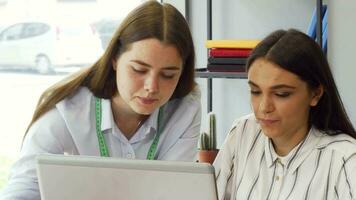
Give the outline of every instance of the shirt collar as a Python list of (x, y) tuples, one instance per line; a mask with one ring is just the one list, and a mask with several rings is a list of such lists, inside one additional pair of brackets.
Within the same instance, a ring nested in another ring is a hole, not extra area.
[(113, 126), (112, 122), (114, 122), (113, 117), (111, 106), (110, 99), (101, 99), (102, 114), (101, 125), (101, 130), (105, 133), (104, 131), (113, 128)]
[(144, 123), (140, 129), (138, 130), (137, 135), (133, 136), (131, 140), (130, 140), (132, 143), (137, 142), (144, 138), (149, 134), (152, 132), (156, 133), (157, 127), (158, 115), (159, 109), (156, 109), (149, 117)]
[(112, 125), (113, 129), (112, 134), (114, 134), (114, 137), (118, 137), (122, 142), (127, 142), (133, 144), (139, 142), (145, 138), (147, 137), (147, 135), (153, 132), (155, 133), (156, 128), (157, 126), (158, 110), (158, 108), (156, 112), (155, 110), (149, 117), (142, 125), (132, 137), (130, 140), (127, 140), (127, 139), (123, 134), (117, 127), (114, 121), (112, 121)]
[(159, 108), (157, 108), (149, 117), (145, 122), (145, 123), (142, 125), (148, 129), (148, 130), (152, 128), (156, 133), (157, 129), (158, 119)]
[(264, 149), (266, 150), (268, 155), (269, 155), (268, 158), (267, 163), (268, 161), (268, 167), (272, 167), (277, 162), (278, 158), (283, 166), (287, 166), (293, 156), (298, 149), (302, 142), (301, 142), (295, 147), (286, 155), (284, 156), (280, 156), (276, 153), (272, 143), (272, 140), (268, 138), (266, 141), (267, 145), (266, 143), (267, 148)]
[(274, 148), (272, 144), (272, 142), (270, 138), (266, 137), (265, 138), (265, 144), (264, 146), (265, 150), (266, 162), (268, 167), (272, 167), (275, 162), (277, 158), (273, 156)]
[[(287, 168), (286, 169), (293, 173), (301, 164), (312, 151), (313, 149), (317, 148), (317, 145), (320, 139), (321, 134), (313, 127), (312, 127), (304, 140), (303, 140), (295, 147), (288, 153), (289, 154), (282, 159), (286, 161), (285, 164)], [(279, 156), (276, 153), (272, 144), (272, 141), (267, 137), (266, 136), (265, 143), (265, 149), (267, 166), (272, 167), (275, 163)]]
[[(114, 122), (115, 123), (113, 116), (113, 114), (110, 101), (109, 99), (102, 99), (102, 116), (101, 125), (101, 129), (105, 134), (105, 130), (111, 129), (115, 126)], [(146, 131), (143, 131), (143, 136), (145, 136), (150, 133), (151, 127), (156, 133), (158, 118), (159, 108), (157, 108), (149, 117), (144, 123), (142, 126)]]

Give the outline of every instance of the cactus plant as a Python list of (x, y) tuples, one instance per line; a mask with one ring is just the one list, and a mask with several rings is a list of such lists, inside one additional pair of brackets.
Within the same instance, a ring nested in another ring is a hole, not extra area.
[(215, 114), (211, 112), (209, 113), (208, 114), (208, 132), (203, 132), (200, 134), (199, 143), (199, 149), (202, 150), (215, 150), (217, 149), (216, 144), (216, 121)]

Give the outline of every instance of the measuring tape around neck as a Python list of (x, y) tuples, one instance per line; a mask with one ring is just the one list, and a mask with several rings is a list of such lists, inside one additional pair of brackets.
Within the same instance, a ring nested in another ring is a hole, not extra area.
[[(98, 139), (100, 154), (103, 157), (109, 157), (109, 153), (105, 140), (104, 136), (101, 130), (102, 114), (102, 108), (101, 99), (96, 97), (95, 98), (95, 110), (96, 126), (96, 130)], [(159, 110), (157, 124), (157, 130), (155, 136), (147, 154), (146, 160), (153, 160), (155, 159), (155, 155), (157, 148), (161, 132), (162, 127), (160, 126), (163, 118), (163, 113), (161, 107)]]

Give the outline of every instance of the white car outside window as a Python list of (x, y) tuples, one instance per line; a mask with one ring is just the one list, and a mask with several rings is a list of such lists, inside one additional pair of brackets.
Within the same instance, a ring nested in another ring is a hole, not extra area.
[(77, 23), (53, 23), (32, 21), (14, 24), (2, 30), (0, 34), (0, 66), (13, 67), (24, 67), (36, 69), (40, 73), (48, 73), (53, 72), (55, 68), (69, 66), (87, 66), (92, 64), (102, 55), (103, 51), (100, 39), (94, 29), (89, 24)]

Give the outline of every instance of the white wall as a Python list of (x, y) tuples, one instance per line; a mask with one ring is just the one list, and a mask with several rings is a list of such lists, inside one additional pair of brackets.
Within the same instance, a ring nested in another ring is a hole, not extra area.
[(356, 126), (356, 99), (355, 88), (356, 66), (355, 61), (356, 49), (356, 28), (355, 24), (356, 18), (356, 1), (342, 0), (336, 1), (329, 1), (328, 30), (328, 58), (334, 74), (339, 90), (341, 97), (343, 100), (347, 111), (354, 126)]
[[(269, 33), (280, 28), (288, 29), (293, 27), (301, 30), (306, 31), (314, 8), (317, 3), (313, 0), (250, 0), (213, 0), (213, 39), (261, 39)], [(234, 119), (251, 112), (249, 101), (249, 95), (246, 80), (228, 79), (213, 79), (213, 110), (217, 116), (218, 145), (221, 145)], [(189, 15), (197, 56), (197, 67), (205, 67), (207, 62), (206, 49), (204, 45), (206, 38), (206, 1), (198, 0), (188, 1), (190, 7), (189, 11)], [(206, 104), (206, 79), (198, 79), (202, 92), (203, 113), (207, 113)], [(204, 115), (203, 122), (206, 120)], [(203, 129), (207, 126), (203, 125)]]
[(176, 9), (177, 8), (180, 11), (183, 16), (185, 16), (186, 11), (185, 8), (186, 3), (185, 0), (163, 0), (160, 2), (168, 3), (174, 5)]

